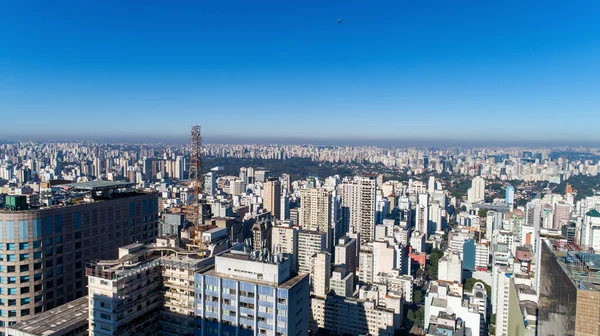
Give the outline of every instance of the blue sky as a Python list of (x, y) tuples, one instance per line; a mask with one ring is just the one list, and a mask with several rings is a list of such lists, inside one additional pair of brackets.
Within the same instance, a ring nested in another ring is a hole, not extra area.
[(187, 137), (189, 126), (198, 122), (207, 138), (247, 137), (324, 139), (343, 138), (386, 138), (486, 140), (575, 140), (600, 141), (600, 1), (592, 1), (278, 1), (107, 1), (7, 1), (0, 3), (0, 124), (0, 138), (139, 137)]

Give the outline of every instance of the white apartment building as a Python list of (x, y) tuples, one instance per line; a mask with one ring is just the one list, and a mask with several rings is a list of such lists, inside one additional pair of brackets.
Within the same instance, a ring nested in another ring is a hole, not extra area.
[(362, 242), (367, 242), (373, 240), (374, 235), (376, 204), (376, 178), (372, 176), (365, 177), (357, 176), (342, 183), (342, 200), (341, 209), (342, 231), (360, 233), (360, 238)]

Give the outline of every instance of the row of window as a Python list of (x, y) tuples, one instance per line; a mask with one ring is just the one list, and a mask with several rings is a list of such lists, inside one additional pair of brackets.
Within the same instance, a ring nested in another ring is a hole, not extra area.
[[(0, 276), (0, 283), (5, 284), (16, 284), (17, 282), (17, 277), (13, 277), (15, 276), (8, 277)], [(25, 283), (29, 282), (30, 278), (30, 275), (20, 276), (20, 283)], [(41, 278), (41, 274), (36, 274), (35, 277), (38, 277), (38, 275), (40, 280)]]
[[(14, 299), (9, 299), (7, 300), (0, 298), (0, 306), (6, 306), (4, 305), (12, 306), (16, 306), (18, 300)], [(20, 300), (20, 304), (23, 305), (30, 304), (30, 298), (21, 298)], [(38, 303), (42, 301), (42, 295), (39, 295), (34, 298), (34, 302)]]
[[(17, 311), (15, 310), (11, 310), (3, 311), (5, 310), (0, 310), (0, 317), (17, 317)], [(21, 315), (19, 316), (26, 316), (30, 314), (30, 309), (21, 309)]]
[[(0, 273), (12, 273), (16, 272), (16, 266), (8, 266), (0, 265)], [(28, 272), (30, 268), (29, 264), (25, 264), (23, 265), (19, 265), (19, 271), (22, 272)], [(34, 270), (41, 269), (41, 263), (38, 263), (34, 264)]]
[[(42, 252), (35, 252), (31, 254), (27, 253), (19, 254), (19, 261), (24, 261), (29, 260), (32, 255), (33, 259), (37, 259), (41, 258), (42, 254)], [(9, 254), (3, 255), (5, 254), (0, 254), (0, 261), (4, 261), (5, 260), (9, 262), (16, 262), (17, 260), (17, 255), (15, 254)]]
[[(15, 251), (16, 249), (17, 244), (20, 250), (28, 250), (30, 246), (29, 242), (23, 242), (18, 244), (14, 243), (6, 243), (6, 250), (11, 251)], [(39, 248), (41, 245), (41, 241), (37, 240), (39, 241), (34, 241), (31, 246), (34, 248)], [(0, 250), (4, 250), (4, 243), (0, 243)]]

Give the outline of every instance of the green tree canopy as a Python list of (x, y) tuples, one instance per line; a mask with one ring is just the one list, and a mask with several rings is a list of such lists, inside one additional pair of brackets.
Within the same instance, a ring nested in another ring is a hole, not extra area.
[(491, 297), (491, 286), (490, 286), (485, 282), (482, 280), (475, 278), (470, 278), (466, 280), (464, 287), (465, 290), (471, 291), (473, 288), (475, 283), (480, 282), (483, 284), (486, 290), (488, 298), (489, 297)]
[(486, 217), (489, 210), (490, 209), (480, 209), (478, 213), (479, 215), (479, 217)]

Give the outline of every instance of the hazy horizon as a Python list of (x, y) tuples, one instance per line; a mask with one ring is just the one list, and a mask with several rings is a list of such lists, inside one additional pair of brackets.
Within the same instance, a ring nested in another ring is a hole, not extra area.
[[(526, 140), (504, 139), (493, 140), (477, 139), (462, 139), (390, 138), (302, 138), (280, 137), (246, 137), (240, 136), (234, 137), (203, 135), (203, 143), (210, 144), (231, 144), (284, 145), (355, 146), (373, 146), (385, 148), (428, 147), (441, 148), (464, 147), (519, 147), (542, 148), (571, 147), (600, 148), (600, 141), (554, 140)], [(142, 136), (136, 137), (106, 137), (48, 136), (44, 137), (36, 136), (29, 137), (23, 136), (13, 136), (11, 137), (0, 137), (0, 143), (7, 142), (25, 142), (29, 141), (38, 142), (94, 142), (112, 144), (124, 143), (133, 144), (155, 144), (159, 143), (176, 145), (189, 143), (189, 136), (173, 137)]]

